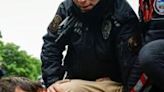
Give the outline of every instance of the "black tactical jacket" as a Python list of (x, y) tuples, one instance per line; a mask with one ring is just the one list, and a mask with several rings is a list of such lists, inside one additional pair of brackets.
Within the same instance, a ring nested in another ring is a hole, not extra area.
[[(56, 17), (54, 19), (49, 26), (47, 34), (43, 38), (44, 42), (41, 53), (42, 67), (43, 79), (47, 87), (56, 81), (62, 79), (65, 71), (69, 72), (66, 78), (93, 80), (101, 77), (105, 77), (109, 76), (112, 80), (117, 81), (121, 81), (120, 68), (119, 63), (115, 54), (116, 41), (115, 40), (116, 35), (119, 34), (121, 27), (130, 20), (136, 19), (136, 16), (130, 15), (132, 10), (127, 3), (123, 0), (101, 0), (95, 8), (89, 12), (85, 13), (81, 13), (78, 7), (77, 8), (71, 0), (66, 0), (61, 3), (56, 14), (56, 16), (60, 16), (63, 21), (67, 16), (73, 16), (77, 18), (75, 25), (70, 28), (68, 34), (65, 34), (65, 36), (60, 43), (56, 43), (55, 41), (64, 30), (56, 30), (55, 21)], [(63, 57), (62, 53), (65, 49), (65, 46), (68, 46), (67, 50), (67, 54), (63, 60), (64, 64), (62, 64), (62, 59)], [(131, 33), (132, 29), (128, 29), (125, 31)], [(130, 24), (125, 26), (130, 27), (132, 24), (129, 23)], [(128, 13), (128, 18), (127, 16)]]

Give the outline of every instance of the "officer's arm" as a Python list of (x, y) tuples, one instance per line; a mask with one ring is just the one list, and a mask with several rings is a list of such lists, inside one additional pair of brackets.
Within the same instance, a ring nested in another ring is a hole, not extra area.
[(65, 16), (66, 14), (64, 9), (63, 2), (59, 7), (57, 12), (53, 20), (50, 24), (48, 28), (47, 34), (43, 37), (43, 41), (44, 41), (41, 54), (42, 66), (42, 71), (43, 79), (45, 83), (45, 85), (48, 87), (49, 86), (56, 81), (62, 79), (62, 78), (64, 74), (64, 70), (61, 64), (62, 64), (62, 57), (63, 59), (62, 52), (63, 52), (65, 48), (65, 44), (61, 44), (59, 45), (55, 43), (55, 39), (56, 40), (58, 36), (57, 31), (58, 31), (57, 28), (60, 23)]

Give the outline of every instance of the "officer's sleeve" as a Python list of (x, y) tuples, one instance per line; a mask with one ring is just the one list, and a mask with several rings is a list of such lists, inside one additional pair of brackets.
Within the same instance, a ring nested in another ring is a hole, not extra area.
[(47, 31), (46, 35), (43, 36), (43, 43), (44, 41), (42, 48), (41, 54), (42, 66), (42, 74), (44, 82), (47, 88), (49, 86), (56, 81), (62, 79), (62, 78), (64, 74), (64, 70), (62, 64), (61, 66), (62, 62), (62, 57), (63, 59), (62, 52), (64, 51), (65, 47), (65, 41), (64, 44), (59, 45), (55, 43), (55, 39), (58, 37), (57, 30), (58, 32), (57, 28), (60, 23), (66, 14), (64, 10), (63, 4), (61, 3), (54, 18), (48, 27), (48, 31)]

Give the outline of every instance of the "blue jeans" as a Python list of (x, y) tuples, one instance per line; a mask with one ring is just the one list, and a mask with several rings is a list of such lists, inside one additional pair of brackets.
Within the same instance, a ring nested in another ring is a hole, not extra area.
[(141, 67), (143, 70), (153, 83), (154, 84), (162, 89), (164, 89), (164, 39), (160, 39), (162, 40), (158, 40), (152, 41), (148, 43), (144, 46), (143, 47), (139, 53), (139, 59), (141, 66)]

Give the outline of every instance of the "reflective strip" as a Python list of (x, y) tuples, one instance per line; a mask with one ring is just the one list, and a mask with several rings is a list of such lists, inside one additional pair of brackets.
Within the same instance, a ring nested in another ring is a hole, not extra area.
[(140, 91), (146, 83), (148, 80), (148, 78), (143, 72), (140, 78), (136, 84), (130, 91), (131, 92), (140, 92)]
[(138, 92), (142, 89), (143, 85), (141, 80), (139, 80), (134, 88), (135, 92)]

